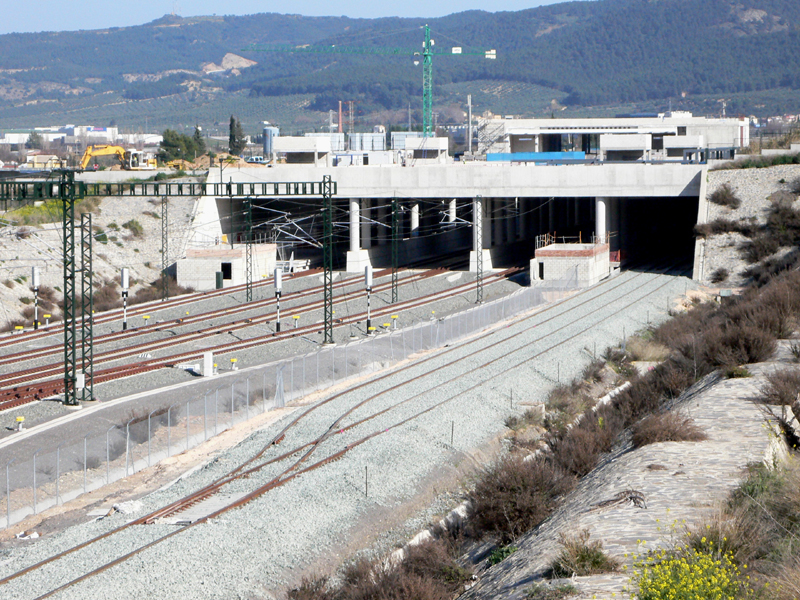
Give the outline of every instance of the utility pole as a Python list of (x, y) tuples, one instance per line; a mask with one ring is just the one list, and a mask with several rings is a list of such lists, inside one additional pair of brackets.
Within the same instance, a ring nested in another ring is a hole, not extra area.
[(245, 218), (246, 219), (245, 226), (246, 264), (246, 302), (252, 302), (253, 296), (253, 253), (252, 230), (252, 200), (248, 198), (244, 200), (246, 209)]
[(77, 376), (76, 372), (77, 354), (75, 299), (75, 229), (74, 216), (75, 190), (74, 171), (61, 171), (60, 177), (59, 195), (63, 205), (62, 227), (63, 231), (63, 246), (64, 336), (64, 404), (74, 406), (78, 404), (75, 387)]
[(89, 401), (94, 399), (93, 392), (93, 257), (93, 246), (92, 213), (84, 213), (81, 218), (81, 275), (82, 283), (81, 305), (82, 313), (81, 326), (82, 372), (83, 376), (82, 401)]
[(399, 243), (400, 231), (399, 232), (400, 221), (399, 208), (396, 196), (392, 201), (391, 209), (392, 213), (391, 219), (391, 233), (392, 237), (391, 246), (392, 287), (392, 303), (398, 303), (398, 283)]
[(162, 301), (169, 299), (168, 280), (167, 270), (168, 268), (168, 197), (162, 197), (161, 223), (162, 243)]
[(430, 36), (430, 27), (426, 24), (424, 28), (425, 36), (423, 44), (422, 62), (423, 66), (423, 137), (431, 137), (435, 134), (432, 130), (432, 82), (433, 78), (432, 73), (432, 59), (433, 55), (432, 50), (434, 43)]
[(333, 235), (333, 187), (330, 175), (324, 175), (322, 185), (323, 209), (323, 257), (324, 313), (324, 329), (323, 344), (333, 344)]

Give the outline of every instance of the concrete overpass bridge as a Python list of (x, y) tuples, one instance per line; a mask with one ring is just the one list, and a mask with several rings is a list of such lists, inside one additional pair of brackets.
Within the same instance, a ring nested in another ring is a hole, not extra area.
[[(620, 251), (625, 258), (643, 261), (665, 259), (692, 262), (695, 253), (694, 226), (705, 207), (706, 165), (676, 163), (623, 163), (543, 165), (475, 162), (411, 166), (387, 165), (340, 167), (319, 167), (311, 165), (278, 165), (271, 167), (211, 169), (208, 181), (261, 182), (318, 181), (329, 174), (337, 184), (337, 234), (339, 266), (353, 272), (363, 270), (364, 265), (385, 266), (390, 263), (391, 222), (390, 199), (399, 198), (402, 208), (400, 263), (460, 252), (476, 251), (473, 232), (476, 219), (475, 198), (480, 198), (484, 260), (491, 257), (493, 267), (524, 263), (533, 256), (536, 236), (548, 233), (571, 239), (607, 238), (612, 252)], [(259, 201), (253, 212), (255, 232), (268, 230), (267, 222), (286, 212), (298, 225), (286, 239), (320, 239), (319, 199), (286, 198)], [(227, 236), (235, 241), (244, 226), (242, 202), (235, 198), (201, 198), (194, 242), (200, 246)], [(295, 256), (315, 259), (319, 251), (300, 242)]]

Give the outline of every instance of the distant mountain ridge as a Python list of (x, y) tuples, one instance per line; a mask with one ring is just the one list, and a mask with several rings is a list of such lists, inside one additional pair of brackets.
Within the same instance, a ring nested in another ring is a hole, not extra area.
[[(60, 106), (71, 109), (103, 94), (120, 95), (122, 103), (175, 96), (177, 103), (245, 94), (255, 97), (304, 97), (305, 110), (328, 111), (340, 100), (356, 100), (360, 112), (419, 107), (422, 75), (407, 56), (348, 55), (333, 53), (244, 52), (248, 45), (386, 48), (420, 49), (422, 24), (430, 23), (438, 49), (453, 46), (497, 50), (498, 60), (489, 62), (478, 57), (435, 57), (434, 86), (480, 81), (517, 82), (557, 91), (560, 105), (575, 107), (665, 101), (669, 98), (731, 96), (731, 111), (758, 111), (757, 95), (777, 89), (779, 98), (791, 98), (789, 91), (800, 89), (800, 3), (795, 0), (600, 0), (592, 2), (569, 2), (513, 12), (466, 11), (431, 20), (390, 18), (362, 19), (270, 14), (182, 18), (170, 15), (141, 26), (75, 32), (11, 34), (0, 36), (0, 117), (39, 114), (34, 106), (47, 105), (47, 115), (57, 115)], [(795, 109), (789, 99), (782, 108)]]

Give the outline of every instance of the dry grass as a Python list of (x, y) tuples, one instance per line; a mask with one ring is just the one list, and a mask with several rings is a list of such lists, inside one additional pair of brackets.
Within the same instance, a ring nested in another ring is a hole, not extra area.
[(670, 354), (670, 348), (651, 340), (647, 340), (639, 336), (633, 336), (628, 339), (626, 348), (631, 360), (638, 361), (657, 362), (661, 362), (667, 359)]
[(551, 564), (551, 577), (556, 578), (566, 578), (576, 576), (586, 576), (616, 571), (620, 565), (619, 560), (608, 555), (603, 549), (603, 544), (598, 540), (589, 542), (590, 534), (588, 530), (584, 530), (574, 536), (560, 535), (561, 552)]
[(640, 447), (651, 444), (662, 442), (700, 441), (707, 439), (706, 434), (695, 424), (693, 419), (679, 412), (667, 412), (647, 416), (632, 427), (632, 440), (634, 447)]
[(791, 406), (797, 399), (800, 388), (800, 370), (796, 369), (783, 369), (785, 370), (771, 372), (766, 375), (766, 382), (762, 388), (762, 398), (765, 403), (772, 405), (778, 405)]

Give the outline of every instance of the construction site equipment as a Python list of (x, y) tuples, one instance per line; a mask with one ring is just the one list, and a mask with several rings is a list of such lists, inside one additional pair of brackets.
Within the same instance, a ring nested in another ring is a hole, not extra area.
[(307, 45), (303, 46), (271, 46), (251, 45), (242, 51), (275, 52), (304, 53), (329, 53), (393, 55), (409, 55), (413, 57), (415, 66), (421, 59), (423, 70), (423, 137), (433, 137), (433, 56), (453, 56), (480, 55), (492, 60), (497, 58), (496, 50), (466, 51), (461, 47), (452, 47), (449, 52), (434, 52), (435, 41), (431, 37), (431, 31), (427, 24), (422, 27), (424, 31), (424, 39), (422, 45), (422, 52), (396, 48), (368, 48), (338, 45), (316, 47)]
[(156, 159), (150, 155), (138, 150), (128, 150), (119, 146), (105, 145), (87, 146), (80, 164), (80, 169), (85, 170), (92, 158), (100, 156), (108, 156), (115, 155), (118, 159), (123, 169), (128, 170), (155, 170), (157, 167)]

